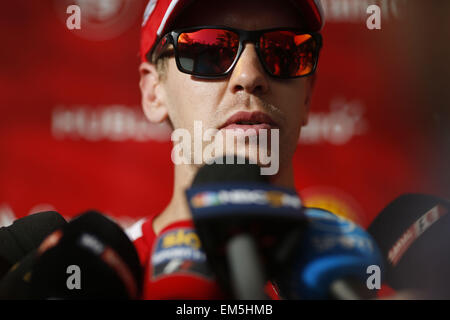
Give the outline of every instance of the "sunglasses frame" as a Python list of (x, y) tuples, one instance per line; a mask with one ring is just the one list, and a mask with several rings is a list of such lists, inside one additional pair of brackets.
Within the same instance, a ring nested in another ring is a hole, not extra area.
[[(228, 76), (234, 68), (242, 53), (247, 42), (253, 43), (260, 62), (266, 72), (272, 77), (279, 79), (292, 79), (305, 77), (313, 74), (316, 70), (318, 63), (320, 51), (323, 45), (322, 34), (315, 32), (305, 32), (304, 30), (296, 28), (275, 28), (250, 31), (223, 26), (206, 25), (204, 26), (192, 27), (173, 30), (165, 34), (158, 42), (154, 49), (149, 51), (146, 56), (147, 60), (154, 63), (161, 55), (169, 44), (172, 44), (174, 48), (175, 58), (176, 63), (179, 70), (181, 72), (192, 75), (198, 78), (207, 79), (219, 79)], [(215, 75), (206, 75), (184, 69), (181, 65), (178, 53), (178, 38), (183, 33), (198, 31), (205, 29), (215, 29), (231, 31), (237, 34), (239, 38), (239, 47), (236, 56), (228, 69), (223, 73)], [(315, 40), (317, 44), (315, 52), (313, 54), (315, 58), (315, 62), (311, 72), (304, 75), (294, 76), (283, 76), (273, 75), (265, 64), (264, 60), (261, 54), (259, 42), (260, 38), (264, 33), (272, 32), (275, 31), (287, 31), (300, 32), (298, 34), (309, 35)], [(152, 61), (152, 56), (156, 54), (154, 61)]]

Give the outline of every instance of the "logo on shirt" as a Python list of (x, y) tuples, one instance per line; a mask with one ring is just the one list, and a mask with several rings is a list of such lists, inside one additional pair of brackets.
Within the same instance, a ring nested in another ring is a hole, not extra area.
[(202, 249), (200, 240), (194, 229), (188, 228), (177, 228), (179, 229), (170, 230), (160, 235), (157, 240), (154, 247), (151, 258), (152, 269), (151, 276), (153, 280), (159, 277), (171, 274), (192, 274), (210, 279), (214, 276), (207, 261), (206, 255)]

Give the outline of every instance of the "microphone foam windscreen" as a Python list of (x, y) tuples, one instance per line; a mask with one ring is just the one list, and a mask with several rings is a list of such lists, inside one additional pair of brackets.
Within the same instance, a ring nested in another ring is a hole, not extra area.
[(9, 226), (0, 228), (0, 255), (5, 260), (12, 265), (19, 261), (31, 251), (37, 248), (40, 244), (49, 234), (66, 224), (65, 220), (58, 212), (51, 211), (33, 214), (19, 219)]
[[(110, 219), (95, 211), (90, 211), (72, 220), (65, 228), (63, 228), (59, 239), (39, 256), (35, 265), (31, 282), (32, 286), (33, 296), (37, 298), (51, 299), (133, 299), (139, 297), (142, 290), (142, 270), (135, 247), (120, 227)], [(79, 273), (80, 282), (79, 288), (71, 288), (68, 284), (71, 270)]]
[(228, 161), (227, 165), (227, 158), (223, 157), (220, 162), (216, 163), (217, 161), (211, 164), (202, 166), (198, 171), (191, 185), (196, 186), (207, 183), (239, 182), (256, 182), (263, 183), (268, 182), (268, 176), (261, 175), (261, 168), (256, 164), (249, 163), (249, 160), (235, 156), (232, 161)]

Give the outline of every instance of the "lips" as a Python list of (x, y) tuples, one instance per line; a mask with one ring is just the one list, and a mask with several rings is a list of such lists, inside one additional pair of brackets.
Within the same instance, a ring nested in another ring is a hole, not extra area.
[(268, 130), (277, 127), (277, 124), (273, 121), (271, 117), (266, 114), (262, 112), (245, 112), (241, 111), (236, 113), (227, 120), (219, 129), (231, 130), (240, 129), (245, 131), (251, 129), (255, 130), (257, 132), (262, 129), (266, 129)]

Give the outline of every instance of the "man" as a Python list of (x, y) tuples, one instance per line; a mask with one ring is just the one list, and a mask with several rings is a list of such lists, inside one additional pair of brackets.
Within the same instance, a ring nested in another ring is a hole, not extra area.
[[(168, 122), (174, 130), (185, 129), (194, 136), (195, 123), (201, 123), (203, 129), (215, 129), (222, 136), (231, 130), (242, 129), (245, 135), (250, 131), (260, 136), (261, 129), (280, 132), (278, 141), (269, 140), (267, 146), (257, 143), (256, 149), (269, 148), (266, 153), (270, 154), (272, 145), (278, 144), (279, 150), (275, 156), (279, 162), (279, 170), (269, 178), (274, 185), (294, 188), (292, 159), (302, 126), (306, 125), (314, 80), (314, 76), (321, 44), (320, 31), (323, 25), (323, 16), (319, 1), (307, 0), (226, 0), (206, 0), (180, 1), (150, 1), (145, 14), (142, 32), (140, 82), (143, 109), (148, 119), (154, 123)], [(221, 294), (209, 272), (200, 260), (187, 262), (172, 258), (172, 263), (159, 264), (163, 253), (186, 240), (194, 250), (199, 250), (184, 192), (190, 185), (198, 169), (204, 162), (190, 161), (175, 165), (173, 197), (164, 211), (149, 219), (141, 221), (128, 230), (138, 250), (142, 263), (146, 269), (144, 298), (220, 298)], [(248, 150), (239, 150), (239, 145), (235, 153), (248, 155)], [(247, 31), (271, 30), (266, 32), (249, 32)], [(225, 153), (231, 152), (227, 144)], [(261, 163), (260, 159), (256, 156), (255, 161)]]

